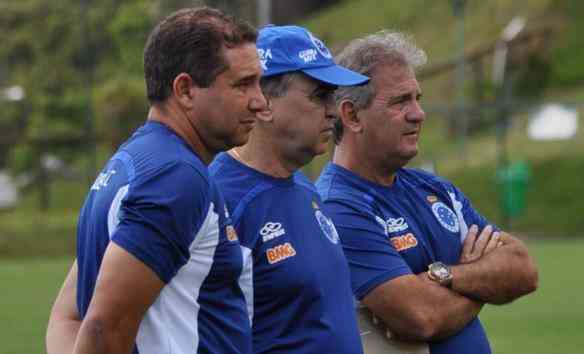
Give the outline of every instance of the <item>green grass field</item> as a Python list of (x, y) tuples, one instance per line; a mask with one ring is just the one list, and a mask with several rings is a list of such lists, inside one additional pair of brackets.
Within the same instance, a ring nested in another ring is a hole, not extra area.
[[(584, 284), (577, 270), (581, 256), (584, 252), (584, 240), (557, 240), (553, 241), (531, 241), (529, 245), (532, 253), (537, 260), (540, 270), (540, 288), (537, 293), (506, 306), (487, 306), (480, 315), (492, 341), (494, 353), (501, 354), (550, 354), (555, 353), (570, 354), (583, 353), (582, 341), (579, 333), (584, 322)], [(72, 260), (65, 258), (52, 258), (30, 260), (0, 260), (0, 279), (3, 285), (0, 304), (0, 354), (31, 354), (44, 352), (44, 334), (50, 306)]]

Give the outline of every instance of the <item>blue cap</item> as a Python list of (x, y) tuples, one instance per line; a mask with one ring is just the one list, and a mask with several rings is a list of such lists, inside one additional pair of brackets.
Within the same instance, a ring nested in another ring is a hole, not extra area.
[(331, 53), (321, 40), (312, 35), (308, 30), (297, 26), (279, 26), (269, 25), (260, 29), (256, 45), (263, 70), (263, 78), (289, 72), (300, 71), (319, 81), (338, 86), (350, 86), (367, 82), (370, 78), (336, 64)]

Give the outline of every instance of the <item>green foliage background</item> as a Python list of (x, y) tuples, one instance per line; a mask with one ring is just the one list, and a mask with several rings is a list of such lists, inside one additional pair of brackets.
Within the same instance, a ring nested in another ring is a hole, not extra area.
[[(36, 171), (40, 153), (51, 153), (57, 155), (78, 170), (87, 171), (93, 134), (98, 138), (95, 168), (99, 168), (112, 151), (144, 120), (147, 110), (142, 69), (142, 51), (147, 35), (155, 23), (176, 8), (195, 5), (202, 1), (180, 0), (20, 0), (0, 2), (0, 88), (16, 85), (24, 87), (27, 99), (18, 104), (1, 103), (0, 120), (0, 171), (8, 166), (13, 172)], [(465, 27), (466, 50), (470, 51), (499, 37), (502, 28), (516, 15), (527, 17), (528, 29), (551, 24), (555, 32), (550, 48), (536, 57), (535, 67), (519, 68), (517, 91), (534, 88), (537, 100), (562, 99), (584, 102), (584, 47), (582, 43), (584, 3), (577, 0), (503, 0), (482, 1), (466, 0)], [(527, 111), (522, 111), (513, 116), (508, 138), (510, 158), (528, 161), (532, 167), (532, 178), (528, 192), (526, 213), (513, 221), (512, 227), (519, 231), (571, 236), (583, 234), (584, 191), (578, 181), (584, 158), (584, 136), (581, 128), (577, 138), (567, 142), (534, 143), (525, 136)], [(420, 165), (432, 160), (440, 174), (454, 180), (484, 214), (498, 224), (502, 222), (499, 206), (499, 188), (495, 182), (498, 143), (492, 121), (478, 127), (465, 142), (449, 133), (447, 123), (453, 112), (432, 112), (428, 107), (437, 102), (452, 104), (456, 99), (453, 77), (452, 73), (422, 81), (424, 107), (429, 111), (421, 143), (421, 153), (412, 165)], [(353, 38), (384, 28), (393, 28), (411, 33), (419, 45), (427, 51), (430, 65), (452, 58), (456, 52), (456, 19), (452, 10), (452, 1), (411, 0), (406, 3), (381, 0), (344, 0), (309, 16), (300, 22), (324, 40), (335, 52)], [(0, 211), (0, 255), (52, 255), (72, 252), (76, 216), (90, 181), (96, 174), (92, 169), (83, 180), (51, 182), (49, 189), (51, 202), (49, 211), (39, 211), (39, 191), (36, 185), (22, 191), (23, 197), (16, 209)], [(305, 169), (314, 178), (330, 154), (317, 159)], [(486, 99), (495, 97), (491, 82), (486, 81)], [(216, 0), (208, 3), (238, 5), (250, 2)], [(62, 142), (58, 144), (42, 144), (43, 139)]]

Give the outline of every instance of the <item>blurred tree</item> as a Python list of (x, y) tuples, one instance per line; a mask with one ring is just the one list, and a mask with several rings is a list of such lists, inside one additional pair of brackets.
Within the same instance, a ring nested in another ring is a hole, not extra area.
[[(30, 113), (26, 129), (20, 132), (19, 141), (63, 139), (85, 136), (87, 128), (87, 107), (93, 102), (98, 103), (96, 116), (102, 118), (107, 115), (99, 112), (107, 111), (109, 103), (91, 96), (91, 85), (97, 89), (93, 92), (101, 92), (100, 87), (112, 87), (111, 80), (142, 80), (142, 52), (146, 37), (156, 19), (156, 2), (144, 0), (128, 0), (121, 2), (114, 0), (86, 0), (82, 2), (71, 0), (48, 1), (44, 0), (22, 0), (0, 3), (0, 62), (6, 69), (2, 82), (23, 86), (26, 91)], [(146, 99), (137, 103), (134, 93), (121, 90), (117, 94), (116, 101), (127, 100), (136, 106), (134, 116), (140, 115), (142, 120)], [(2, 122), (22, 120), (21, 113), (3, 109)], [(112, 129), (130, 129), (126, 124), (110, 125)], [(77, 149), (65, 146), (66, 150), (82, 153), (84, 149)], [(51, 150), (56, 148), (50, 144), (42, 148)], [(71, 158), (76, 154), (63, 153)], [(108, 119), (119, 119), (108, 114)], [(124, 115), (132, 114), (125, 109)], [(21, 152), (28, 149), (16, 149)]]
[[(144, 93), (142, 58), (143, 49), (148, 33), (157, 21), (178, 8), (208, 4), (248, 18), (253, 15), (255, 2), (244, 1), (206, 0), (18, 0), (20, 1), (0, 1), (0, 88), (8, 84), (23, 86), (27, 94), (26, 126), (15, 129), (11, 139), (17, 144), (0, 144), (0, 165), (9, 147), (12, 151), (13, 168), (26, 169), (36, 160), (27, 155), (37, 151), (54, 153), (65, 159), (73, 159), (83, 154), (91, 154), (94, 134), (100, 139), (106, 139), (109, 146), (115, 146), (146, 118), (147, 102)], [(23, 121), (23, 110), (3, 105), (0, 121), (3, 130)], [(36, 146), (18, 146), (36, 141)]]
[(99, 108), (97, 112), (97, 133), (107, 141), (112, 149), (116, 149), (129, 135), (136, 127), (143, 123), (148, 112), (148, 107), (145, 101), (145, 88), (142, 80), (124, 78), (123, 80), (117, 79), (110, 80), (95, 91), (95, 106)]

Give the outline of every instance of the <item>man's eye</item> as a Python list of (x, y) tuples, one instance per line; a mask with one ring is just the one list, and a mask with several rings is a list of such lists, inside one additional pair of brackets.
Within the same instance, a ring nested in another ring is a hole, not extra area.
[(244, 80), (236, 82), (233, 86), (237, 88), (246, 88), (251, 86), (255, 83), (254, 82), (253, 80)]
[(409, 96), (403, 96), (392, 99), (388, 102), (388, 106), (391, 107), (401, 107), (409, 101)]
[(326, 90), (316, 90), (311, 96), (312, 99), (316, 101), (324, 102), (328, 102), (332, 97), (332, 91)]

